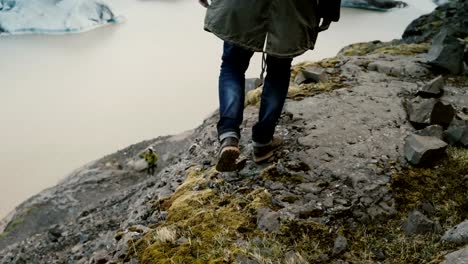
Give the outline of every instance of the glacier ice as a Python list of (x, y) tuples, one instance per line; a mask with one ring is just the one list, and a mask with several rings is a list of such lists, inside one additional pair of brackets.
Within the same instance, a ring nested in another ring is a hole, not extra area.
[(115, 15), (109, 6), (103, 2), (98, 0), (0, 0), (0, 35), (27, 34), (31, 33), (44, 34), (54, 34), (75, 33), (90, 30), (100, 26), (111, 24), (115, 24), (123, 21), (123, 17)]

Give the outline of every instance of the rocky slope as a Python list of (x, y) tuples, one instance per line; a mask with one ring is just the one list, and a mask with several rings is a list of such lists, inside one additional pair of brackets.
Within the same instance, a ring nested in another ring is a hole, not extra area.
[[(142, 142), (80, 168), (56, 186), (41, 193), (22, 204), (0, 226), (0, 263), (318, 263), (463, 263), (467, 261), (467, 243), (468, 195), (468, 150), (457, 146), (449, 147), (444, 158), (432, 161), (428, 168), (411, 167), (405, 159), (405, 139), (416, 130), (409, 121), (404, 102), (413, 99), (421, 88), (438, 76), (428, 61), (429, 43), (410, 44), (394, 41), (355, 44), (343, 49), (337, 57), (313, 63), (303, 63), (294, 67), (289, 97), (276, 133), (285, 139), (285, 146), (265, 165), (255, 165), (250, 158), (250, 130), (256, 119), (261, 88), (250, 91), (247, 96), (242, 144), (242, 161), (237, 173), (218, 173), (213, 169), (218, 145), (216, 138), (216, 113), (207, 119), (200, 127), (181, 135)], [(454, 106), (457, 124), (464, 121), (468, 98), (468, 76), (443, 74), (446, 81), (440, 101)], [(137, 155), (149, 146), (153, 146), (162, 157), (156, 176), (150, 177), (140, 172), (143, 166)]]

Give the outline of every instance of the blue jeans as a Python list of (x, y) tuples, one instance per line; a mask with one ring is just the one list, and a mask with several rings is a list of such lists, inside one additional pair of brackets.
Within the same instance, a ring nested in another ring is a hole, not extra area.
[[(243, 120), (243, 115), (245, 96), (245, 73), (248, 67), (254, 52), (247, 50), (227, 42), (225, 42), (224, 47), (219, 83), (220, 119), (217, 126), (218, 130), (218, 134), (221, 140), (228, 136), (234, 136), (240, 139), (240, 126)], [(252, 132), (252, 138), (255, 143), (266, 144), (272, 140), (276, 125), (279, 119), (287, 96), (290, 80), (290, 71), (292, 58), (279, 58), (268, 55), (266, 59), (267, 68), (267, 72), (261, 97), (261, 103), (258, 122), (254, 126)]]

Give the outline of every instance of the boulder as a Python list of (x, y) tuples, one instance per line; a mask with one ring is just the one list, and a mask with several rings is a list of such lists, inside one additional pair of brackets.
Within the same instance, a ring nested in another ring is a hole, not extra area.
[(316, 67), (307, 67), (307, 68), (300, 72), (299, 72), (295, 78), (295, 83), (298, 85), (305, 83), (310, 83), (315, 82), (315, 83), (327, 81), (328, 79), (325, 69)]
[(447, 128), (450, 124), (455, 116), (455, 110), (451, 104), (438, 101), (434, 106), (431, 113), (430, 122), (431, 125), (440, 125), (445, 128)]
[(444, 261), (440, 264), (468, 264), (468, 246), (459, 250), (446, 255)]
[(415, 132), (416, 135), (432, 137), (440, 138), (438, 139), (443, 140), (444, 136), (444, 130), (442, 126), (438, 125), (432, 125), (420, 130)]
[(468, 125), (460, 125), (462, 126), (455, 125), (451, 125), (444, 133), (444, 139), (451, 145), (457, 145), (465, 147), (468, 147)]
[(448, 145), (443, 141), (435, 137), (420, 136), (414, 134), (407, 137), (404, 147), (405, 158), (413, 165), (425, 166), (429, 166), (435, 161), (439, 159), (445, 155), (445, 150)]
[(465, 220), (465, 221), (461, 223), (453, 228), (445, 232), (445, 233), (442, 238), (442, 241), (453, 243), (461, 245), (465, 245), (468, 244), (468, 220)]
[(441, 227), (438, 223), (431, 220), (419, 211), (415, 210), (409, 214), (408, 219), (404, 222), (403, 227), (404, 231), (407, 236), (411, 236), (416, 235), (434, 233), (441, 233)]
[(443, 76), (438, 76), (440, 77), (435, 78), (425, 85), (418, 91), (416, 95), (425, 98), (437, 98), (443, 95), (443, 89), (445, 84)]
[(417, 98), (407, 102), (406, 109), (408, 116), (409, 121), (417, 128), (422, 128), (426, 126), (430, 125), (431, 118), (431, 114), (435, 104), (436, 104), (436, 100), (432, 99), (423, 99)]
[(409, 121), (412, 123), (415, 128), (420, 129), (425, 127), (429, 125), (440, 125), (445, 128), (449, 126), (453, 119), (455, 115), (455, 111), (451, 104), (438, 101), (434, 99), (428, 99), (416, 98), (406, 103), (406, 109), (408, 116)]
[(455, 37), (450, 34), (448, 29), (444, 28), (441, 32), (434, 37), (431, 47), (427, 56), (428, 61), (429, 65), (441, 70), (455, 74), (461, 74), (464, 70), (464, 58), (463, 60), (464, 55), (465, 45)]
[(403, 40), (408, 43), (416, 43), (427, 42), (430, 40), (441, 31), (441, 29), (449, 27), (460, 36), (468, 36), (468, 27), (466, 26), (468, 22), (468, 17), (465, 12), (468, 8), (468, 1), (437, 0), (444, 4), (438, 7), (431, 13), (420, 17), (413, 21), (406, 29), (403, 35)]

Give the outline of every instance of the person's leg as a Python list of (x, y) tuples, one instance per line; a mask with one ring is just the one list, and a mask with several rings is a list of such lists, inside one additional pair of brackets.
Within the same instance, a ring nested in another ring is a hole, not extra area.
[(228, 137), (235, 136), (238, 140), (240, 137), (240, 126), (243, 119), (243, 115), (245, 96), (245, 73), (249, 65), (253, 52), (237, 46), (231, 43), (225, 42), (223, 52), (221, 68), (219, 80), (219, 89), (220, 119), (217, 126), (218, 130), (218, 134), (220, 141)]
[(254, 126), (252, 132), (252, 140), (259, 145), (265, 145), (271, 142), (275, 129), (277, 123), (279, 119), (287, 96), (290, 80), (292, 58), (278, 58), (271, 56), (267, 56), (266, 63), (267, 61), (267, 74), (265, 81), (261, 98), (261, 103), (259, 115), (259, 121)]
[(223, 172), (237, 170), (236, 161), (240, 154), (238, 143), (240, 138), (240, 126), (243, 120), (243, 115), (245, 96), (245, 73), (249, 65), (253, 52), (234, 45), (225, 41), (220, 75), (219, 80), (220, 119), (217, 125), (218, 131), (218, 136), (221, 143), (218, 162), (216, 166), (217, 170)]
[(287, 96), (290, 80), (290, 71), (292, 60), (292, 58), (279, 58), (268, 56), (267, 59), (267, 74), (264, 85), (261, 100), (261, 104), (259, 114), (259, 120), (253, 127), (252, 132), (254, 161), (259, 163), (269, 159), (273, 155), (275, 150), (282, 144), (282, 140), (278, 138), (273, 138), (276, 125), (279, 119)]

